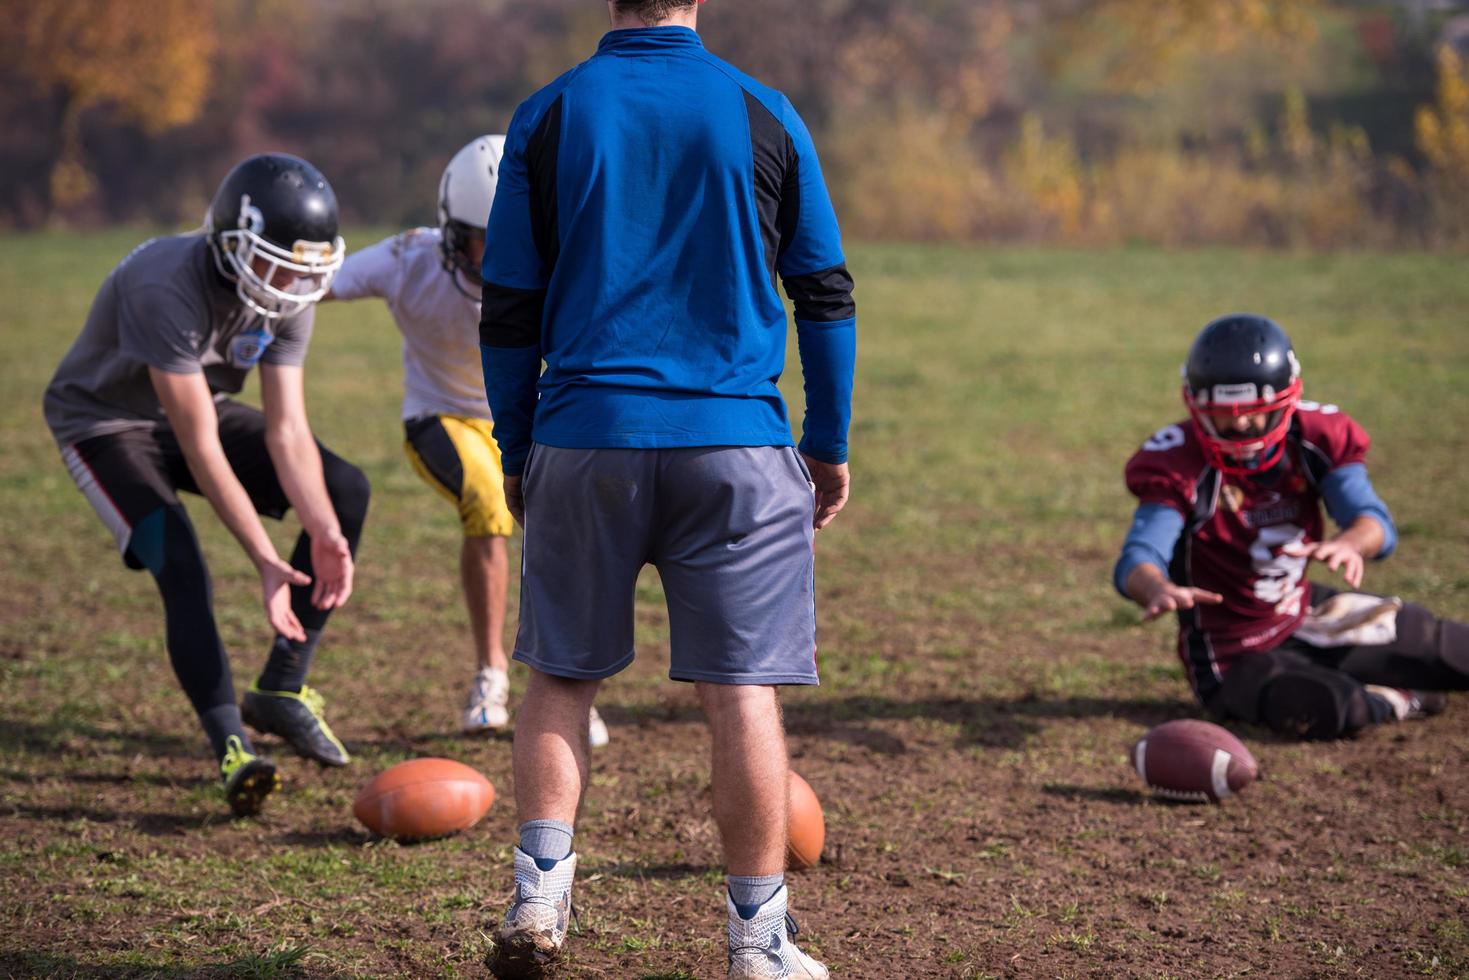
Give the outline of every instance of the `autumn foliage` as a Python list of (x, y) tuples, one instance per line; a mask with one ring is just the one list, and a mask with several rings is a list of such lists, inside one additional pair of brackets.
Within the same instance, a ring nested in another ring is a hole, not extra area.
[[(1454, 53), (1356, 5), (1312, 0), (734, 0), (705, 7), (701, 27), (709, 48), (788, 93), (813, 129), (845, 228), (855, 236), (911, 239), (1344, 247), (1469, 244), (1469, 85)], [(434, 182), (448, 155), (475, 133), (503, 130), (516, 103), (591, 51), (607, 24), (600, 4), (585, 0), (360, 0), (312, 5), (266, 0), (28, 0), (0, 25), (0, 223), (193, 222), (228, 165), (246, 153), (276, 148), (307, 155), (332, 178), (349, 220), (394, 224), (431, 219)], [(1353, 111), (1336, 93), (1347, 90), (1372, 111)]]
[(195, 120), (204, 102), (211, 77), (210, 64), (217, 47), (213, 17), (207, 5), (184, 0), (27, 0), (7, 13), (5, 54), (11, 57), (13, 69), (38, 92), (53, 98), (59, 118), (61, 138), (48, 183), (53, 205), (61, 207), (76, 203), (93, 193), (95, 183), (84, 158), (80, 125), (82, 113), (99, 106), (151, 135)]
[(1469, 83), (1460, 58), (1448, 47), (1439, 52), (1436, 97), (1434, 104), (1420, 107), (1415, 118), (1415, 129), (1418, 145), (1427, 161), (1425, 180), (1438, 207), (1437, 223), (1456, 239), (1469, 240)]

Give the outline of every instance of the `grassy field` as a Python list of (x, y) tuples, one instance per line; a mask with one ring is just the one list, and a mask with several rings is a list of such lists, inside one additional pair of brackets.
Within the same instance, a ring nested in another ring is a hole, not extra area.
[[(1462, 258), (970, 249), (864, 245), (851, 249), (861, 314), (851, 506), (818, 540), (821, 687), (785, 697), (794, 764), (823, 798), (829, 826), (824, 862), (791, 884), (805, 944), (842, 976), (1457, 976), (1469, 973), (1469, 713), (1459, 697), (1445, 716), (1333, 744), (1289, 745), (1246, 730), (1266, 778), (1224, 807), (1174, 807), (1147, 798), (1124, 759), (1128, 746), (1151, 724), (1195, 713), (1165, 624), (1145, 628), (1109, 587), (1110, 566), (1131, 511), (1120, 467), (1147, 434), (1180, 416), (1177, 370), (1192, 334), (1212, 315), (1243, 308), (1272, 314), (1290, 330), (1304, 362), (1307, 398), (1340, 403), (1375, 435), (1371, 469), (1403, 532), (1397, 557), (1369, 570), (1367, 585), (1469, 619), (1469, 281)], [(379, 303), (323, 308), (307, 374), (317, 435), (369, 474), (375, 491), (353, 603), (332, 620), (313, 678), (357, 764), (325, 773), (281, 753), (288, 786), (260, 821), (228, 821), (194, 720), (168, 669), (153, 582), (122, 567), (102, 526), (73, 487), (40, 419), (40, 391), (80, 326), (96, 286), (140, 232), (0, 238), (0, 890), (0, 976), (473, 976), (510, 891), (508, 850), (514, 831), (508, 739), (468, 741), (453, 734), (471, 658), (457, 586), (456, 517), (410, 470), (400, 449), (398, 337)], [(583, 935), (574, 939), (567, 976), (722, 977), (720, 858), (707, 800), (707, 742), (690, 689), (666, 681), (667, 633), (657, 576), (649, 570), (639, 586), (639, 660), (601, 698), (614, 741), (594, 758), (593, 786), (579, 830)], [(502, 795), (483, 824), (454, 839), (410, 847), (370, 839), (349, 813), (356, 788), (385, 765), (419, 755), (450, 755), (484, 771)], [(216, 581), (218, 619), (241, 685), (260, 667), (268, 640), (248, 563), (200, 499), (190, 499)], [(283, 549), (296, 532), (290, 518), (274, 530)]]

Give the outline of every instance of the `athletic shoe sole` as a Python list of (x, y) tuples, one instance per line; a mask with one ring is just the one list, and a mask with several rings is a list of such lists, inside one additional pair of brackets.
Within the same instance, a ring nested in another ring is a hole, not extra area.
[(281, 787), (281, 778), (274, 763), (267, 759), (257, 758), (245, 763), (235, 772), (225, 788), (226, 798), (233, 814), (238, 817), (256, 816), (261, 812), (265, 800)]
[(521, 932), (497, 941), (495, 948), (486, 958), (485, 963), (492, 975), (500, 980), (540, 980), (551, 975), (550, 971), (560, 954), (560, 948), (552, 945), (549, 936), (526, 932)]

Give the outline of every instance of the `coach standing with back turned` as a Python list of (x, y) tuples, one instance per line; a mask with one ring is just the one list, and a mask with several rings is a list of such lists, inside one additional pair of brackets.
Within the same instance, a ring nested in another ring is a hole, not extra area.
[[(786, 936), (787, 759), (775, 685), (816, 683), (812, 532), (833, 520), (848, 495), (847, 439), (855, 349), (855, 309), (835, 218), (810, 136), (787, 99), (706, 52), (696, 31), (696, 0), (608, 0), (612, 26), (593, 56), (524, 102), (512, 119), (487, 236), (481, 330), (484, 371), (511, 507), (525, 526), (520, 626), (513, 657), (532, 668), (514, 740), (515, 793), (521, 828), (515, 859), (516, 893), (488, 963), (498, 977), (539, 977), (566, 939), (574, 874), (573, 825), (587, 782), (586, 718), (599, 684), (632, 662), (634, 586), (643, 563), (658, 567), (669, 606), (672, 678), (694, 683), (712, 733), (713, 802), (727, 862), (731, 977), (827, 977), (827, 971)], [(794, 305), (807, 408), (798, 452), (777, 384), (785, 362), (787, 321), (774, 281), (778, 273)]]

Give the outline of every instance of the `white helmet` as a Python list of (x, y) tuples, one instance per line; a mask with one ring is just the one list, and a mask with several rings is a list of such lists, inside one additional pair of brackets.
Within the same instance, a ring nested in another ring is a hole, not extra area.
[(479, 265), (468, 256), (468, 238), (483, 239), (496, 188), (505, 139), (504, 135), (485, 135), (475, 139), (456, 153), (444, 171), (438, 192), (438, 218), (445, 269), (454, 277), (455, 285), (476, 299), (482, 283)]

